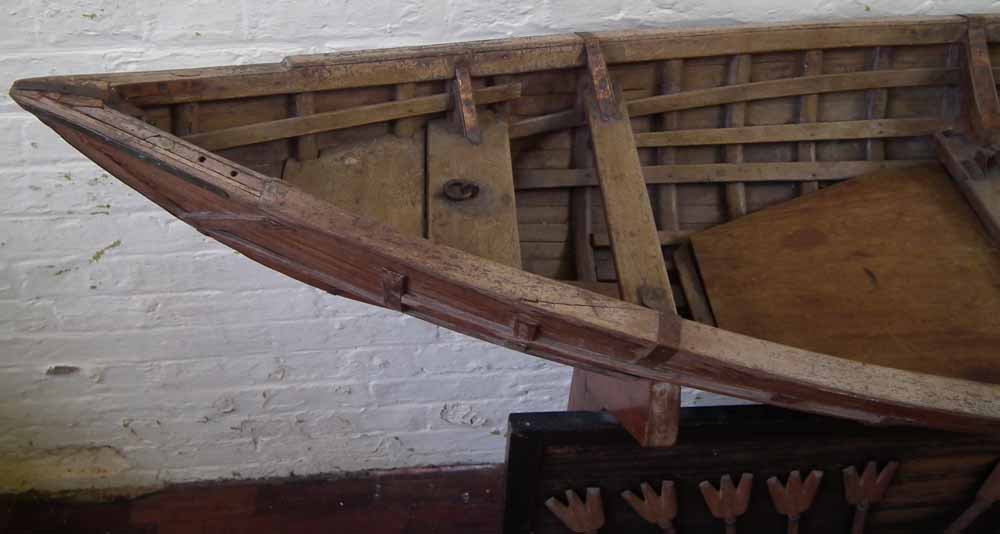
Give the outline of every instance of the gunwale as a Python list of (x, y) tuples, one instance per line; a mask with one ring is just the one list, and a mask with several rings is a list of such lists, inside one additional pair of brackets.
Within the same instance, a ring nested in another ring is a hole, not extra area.
[[(150, 163), (180, 182), (202, 184), (202, 190), (227, 199), (229, 212), (190, 212), (159, 196), (160, 191), (131, 177), (118, 177), (193, 226), (262, 263), (322, 289), (385, 307), (391, 303), (378, 277), (384, 268), (408, 280), (398, 308), (422, 319), (534, 355), (612, 375), (671, 382), (766, 403), (878, 423), (905, 422), (969, 432), (1000, 432), (1000, 386), (870, 365), (751, 338), (594, 293), (572, 285), (497, 264), (427, 240), (402, 235), (374, 221), (350, 213), (129, 116), (132, 107), (445, 79), (451, 78), (456, 61), (467, 61), (474, 77), (584, 66), (584, 36), (567, 35), (395, 50), (291, 57), (276, 64), (107, 75), (50, 77), (16, 81), (11, 93), (19, 104), (55, 126), (62, 136), (74, 131), (139, 166)], [(964, 17), (932, 17), (870, 21), (728, 28), (655, 30), (591, 34), (600, 41), (610, 64), (788, 49), (788, 37), (802, 34), (801, 49), (858, 46), (953, 43), (961, 39), (967, 23)], [(339, 261), (328, 254), (308, 258), (310, 264), (259, 247), (240, 233), (267, 236), (292, 227), (315, 241), (366, 257), (374, 266), (361, 282), (324, 272)], [(537, 322), (536, 338), (518, 336), (517, 321), (526, 319)], [(106, 156), (75, 138), (75, 144), (95, 161)], [(450, 291), (469, 296), (476, 305), (465, 309)], [(990, 16), (989, 39), (1000, 40), (1000, 28)], [(744, 36), (712, 47), (721, 33)]]

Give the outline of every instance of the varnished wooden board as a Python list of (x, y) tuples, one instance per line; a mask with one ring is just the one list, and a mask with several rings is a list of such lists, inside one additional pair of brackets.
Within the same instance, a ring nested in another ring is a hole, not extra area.
[[(428, 203), (428, 237), (433, 241), (460, 249), (478, 256), (516, 267), (521, 267), (521, 255), (514, 192), (513, 175), (507, 123), (496, 119), (490, 113), (482, 112), (479, 116), (482, 139), (480, 145), (469, 142), (462, 133), (446, 120), (440, 119), (429, 122), (427, 139)], [(478, 186), (478, 194), (465, 200), (451, 200), (443, 194), (444, 185), (452, 180), (461, 180)]]
[(710, 302), (720, 327), (771, 341), (869, 363), (932, 374), (1000, 384), (1000, 251), (991, 246), (980, 223), (943, 168), (935, 165), (881, 172), (841, 184), (694, 235), (692, 240)]
[(283, 179), (313, 195), (359, 215), (371, 217), (409, 235), (422, 236), (424, 219), (424, 140), (422, 136), (403, 138), (395, 136), (384, 136), (367, 141), (324, 150), (319, 158), (302, 161), (290, 158), (284, 166)]

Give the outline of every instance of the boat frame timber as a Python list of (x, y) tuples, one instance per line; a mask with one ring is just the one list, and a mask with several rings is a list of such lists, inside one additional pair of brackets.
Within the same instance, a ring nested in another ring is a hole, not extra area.
[[(461, 64), (473, 76), (498, 76), (538, 70), (586, 67), (586, 38), (575, 35), (356, 53), (291, 57), (279, 64), (148, 73), (57, 77), (17, 81), (11, 93), (14, 99), (105, 169), (188, 224), (258, 262), (328, 292), (399, 311), (472, 336), (547, 359), (622, 379), (667, 382), (775, 405), (880, 424), (913, 424), (969, 432), (1000, 433), (1000, 386), (883, 367), (786, 346), (730, 332), (646, 306), (615, 299), (395, 231), (371, 219), (351, 213), (309, 195), (288, 184), (235, 163), (135, 118), (146, 104), (192, 104), (206, 100), (451, 79)], [(929, 18), (759, 27), (593, 33), (608, 64), (796, 49), (969, 42), (970, 19), (962, 17)], [(1000, 40), (1000, 18), (980, 19), (983, 42)], [(965, 68), (975, 88), (994, 82), (991, 68)]]

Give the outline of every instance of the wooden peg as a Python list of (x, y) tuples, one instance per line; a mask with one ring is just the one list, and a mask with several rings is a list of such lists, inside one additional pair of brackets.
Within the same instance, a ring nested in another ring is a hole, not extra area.
[(452, 118), (470, 142), (477, 145), (483, 142), (477, 114), (475, 96), (468, 65), (461, 61), (455, 68), (455, 78), (452, 83), (451, 89), (453, 100)]
[(894, 461), (888, 463), (881, 472), (877, 472), (877, 467), (875, 461), (869, 461), (860, 477), (853, 465), (843, 470), (845, 496), (848, 503), (856, 507), (851, 534), (863, 534), (868, 511), (870, 506), (881, 501), (898, 468), (899, 463)]
[(643, 495), (641, 499), (629, 490), (622, 492), (623, 499), (645, 520), (650, 523), (655, 524), (666, 534), (677, 534), (673, 522), (677, 514), (677, 499), (675, 486), (673, 481), (662, 481), (659, 495), (649, 484), (644, 482), (639, 486)]
[(807, 477), (804, 483), (801, 479), (799, 471), (795, 470), (790, 473), (787, 481), (787, 485), (783, 486), (777, 477), (772, 477), (767, 480), (767, 485), (775, 507), (779, 514), (787, 516), (788, 520), (787, 534), (797, 534), (799, 530), (799, 521), (802, 514), (810, 508), (816, 496), (823, 475), (822, 471), (813, 470)]
[(566, 490), (567, 505), (565, 505), (554, 497), (545, 500), (545, 506), (572, 532), (582, 534), (595, 534), (603, 526), (605, 521), (599, 488), (588, 487), (586, 491), (586, 503), (582, 502), (573, 490)]
[(715, 489), (709, 481), (703, 481), (699, 484), (699, 488), (710, 511), (714, 517), (725, 521), (725, 534), (736, 534), (735, 521), (746, 512), (749, 502), (752, 487), (753, 475), (748, 473), (742, 473), (738, 487), (734, 486), (732, 479), (728, 474), (721, 477), (719, 490)]
[(1000, 500), (1000, 464), (997, 464), (978, 491), (974, 502), (954, 521), (950, 524), (944, 532), (946, 534), (959, 534), (971, 525), (975, 520), (995, 503)]
[(387, 308), (397, 311), (403, 311), (403, 296), (407, 289), (407, 276), (384, 268), (379, 274), (379, 278), (382, 291), (382, 304)]

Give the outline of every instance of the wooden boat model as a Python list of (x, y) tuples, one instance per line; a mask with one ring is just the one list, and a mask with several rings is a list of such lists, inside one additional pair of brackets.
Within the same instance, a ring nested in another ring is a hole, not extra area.
[(183, 221), (266, 266), (335, 294), (404, 312), (450, 329), (575, 367), (572, 405), (609, 407), (644, 444), (669, 444), (675, 437), (669, 423), (682, 385), (791, 408), (878, 423), (901, 423), (972, 432), (1000, 433), (1000, 261), (997, 250), (1000, 186), (991, 137), (1000, 120), (991, 56), (1000, 55), (1000, 17), (942, 17), (820, 24), (580, 34), (401, 49), (289, 57), (279, 64), (20, 80), (11, 95), (90, 159)]

